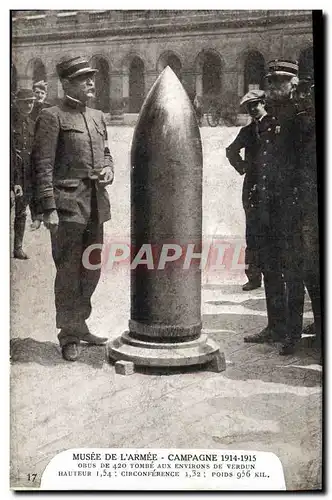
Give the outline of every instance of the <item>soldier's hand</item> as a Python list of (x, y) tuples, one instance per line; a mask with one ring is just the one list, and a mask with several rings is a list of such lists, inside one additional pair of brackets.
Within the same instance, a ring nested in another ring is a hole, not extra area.
[(22, 197), (23, 195), (23, 190), (21, 186), (22, 185), (15, 185), (14, 187), (14, 191), (15, 197)]
[(44, 213), (43, 218), (44, 224), (46, 228), (50, 230), (51, 233), (55, 233), (57, 231), (59, 223), (59, 219), (58, 214), (56, 210), (51, 210), (49, 211)]
[(100, 174), (99, 181), (100, 184), (103, 185), (112, 184), (114, 177), (114, 172), (112, 168), (108, 166), (103, 168)]

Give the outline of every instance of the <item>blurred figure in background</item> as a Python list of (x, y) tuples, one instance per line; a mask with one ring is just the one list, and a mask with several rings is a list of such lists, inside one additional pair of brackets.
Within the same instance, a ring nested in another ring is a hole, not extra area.
[(27, 211), (27, 207), (29, 204), (32, 220), (33, 228), (38, 229), (41, 224), (41, 216), (37, 216), (32, 201), (32, 179), (31, 156), (32, 145), (34, 133), (34, 123), (31, 117), (35, 99), (33, 92), (29, 89), (20, 89), (16, 94), (14, 106), (12, 113), (12, 172), (12, 183), (15, 199), (14, 240), (14, 258), (24, 260), (28, 259), (28, 255), (23, 251), (23, 241), (26, 223)]
[[(256, 158), (260, 142), (258, 132), (259, 124), (267, 113), (265, 109), (265, 92), (261, 90), (252, 90), (243, 97), (240, 103), (240, 107), (245, 108), (253, 120), (250, 124), (241, 128), (239, 133), (233, 142), (226, 149), (226, 156), (231, 164), (237, 171), (241, 175), (245, 175), (243, 184), (242, 199), (243, 206), (246, 218), (246, 248), (245, 255), (246, 273), (248, 281), (243, 287), (243, 291), (249, 291), (261, 287), (261, 277), (262, 277), (257, 240), (260, 224), (258, 217), (258, 213), (257, 184), (259, 172), (263, 168), (258, 163)], [(239, 152), (244, 149), (244, 160)]]
[(52, 106), (46, 101), (47, 95), (47, 84), (48, 83), (43, 80), (42, 80), (34, 83), (33, 82), (33, 87), (32, 89), (34, 94), (35, 100), (34, 106), (31, 115), (31, 119), (35, 121), (36, 121), (37, 117), (42, 109)]

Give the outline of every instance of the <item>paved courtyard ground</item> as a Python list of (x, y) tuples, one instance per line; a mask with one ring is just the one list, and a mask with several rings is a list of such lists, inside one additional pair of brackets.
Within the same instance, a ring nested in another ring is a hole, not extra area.
[[(141, 371), (127, 377), (116, 374), (113, 366), (106, 361), (103, 347), (84, 347), (77, 363), (64, 362), (57, 344), (53, 295), (54, 266), (51, 257), (48, 231), (43, 227), (37, 232), (27, 231), (25, 245), (30, 261), (11, 260), (11, 488), (32, 486), (27, 474), (38, 474), (34, 486), (38, 487), (43, 470), (54, 455), (66, 449), (84, 447), (187, 448), (260, 450), (274, 452), (280, 459), (284, 468), (287, 490), (319, 489), (321, 484), (322, 370), (319, 353), (309, 347), (305, 338), (299, 352), (295, 356), (279, 357), (276, 345), (245, 345), (242, 339), (245, 334), (257, 332), (266, 325), (264, 289), (246, 293), (240, 289), (245, 279), (243, 271), (203, 274), (202, 299), (202, 318), (204, 328), (225, 353), (227, 369), (221, 373), (197, 370), (164, 374)], [(220, 236), (231, 241), (244, 239), (244, 216), (241, 204), (241, 177), (229, 166), (223, 150), (236, 135), (238, 128), (203, 128), (201, 130), (204, 156), (203, 223), (203, 239), (207, 241)], [(130, 312), (128, 267), (122, 265), (103, 273), (93, 300), (93, 313), (88, 323), (93, 332), (115, 338), (127, 329)], [(107, 242), (129, 242), (129, 176), (130, 172), (129, 155), (133, 127), (109, 127), (112, 152), (116, 163), (115, 182), (109, 191), (112, 205), (112, 220), (105, 225)], [(307, 298), (305, 306), (305, 324), (312, 320), (310, 304)]]

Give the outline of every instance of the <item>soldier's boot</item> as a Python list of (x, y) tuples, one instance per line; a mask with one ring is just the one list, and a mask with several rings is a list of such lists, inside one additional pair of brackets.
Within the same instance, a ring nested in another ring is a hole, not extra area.
[(78, 357), (79, 353), (79, 347), (80, 341), (79, 336), (74, 330), (66, 328), (62, 328), (59, 333), (58, 336), (59, 341), (63, 358), (68, 361), (76, 361)]
[(75, 343), (69, 343), (61, 347), (61, 349), (63, 358), (68, 361), (76, 361), (78, 357), (79, 352), (78, 349), (78, 345)]
[(293, 355), (296, 351), (297, 346), (296, 343), (292, 342), (283, 344), (279, 352), (279, 355), (283, 356), (288, 355)]
[(248, 282), (243, 285), (242, 290), (245, 291), (251, 291), (261, 287), (261, 280), (249, 280)]
[(80, 337), (81, 341), (88, 343), (89, 345), (93, 345), (100, 346), (105, 344), (108, 340), (108, 338), (106, 337), (100, 337), (89, 332)]
[(285, 341), (281, 347), (280, 352), (279, 350), (279, 355), (283, 356), (286, 355), (291, 355), (295, 353), (301, 341), (301, 337), (295, 337), (297, 338), (291, 337), (286, 337)]
[(29, 259), (28, 255), (24, 252), (22, 247), (23, 243), (24, 232), (25, 232), (26, 219), (25, 217), (23, 218), (15, 218), (14, 225), (14, 249), (13, 254), (14, 258), (20, 259), (21, 260), (25, 260)]
[(304, 293), (304, 287), (302, 281), (296, 281), (294, 282), (286, 283), (287, 295), (287, 324), (286, 331), (287, 331), (285, 340), (279, 352), (280, 355), (291, 355), (295, 353), (301, 341), (301, 337), (303, 321)]
[(268, 321), (268, 326), (260, 332), (254, 335), (248, 336), (244, 338), (244, 342), (249, 343), (264, 343), (283, 342), (285, 338), (285, 326), (286, 322), (285, 311), (286, 311), (285, 304), (285, 296), (283, 280), (280, 272), (273, 272), (269, 271), (264, 273), (264, 280), (265, 290)]
[(256, 334), (244, 337), (244, 342), (247, 343), (271, 343), (284, 341), (285, 338), (283, 332), (280, 331), (280, 332), (273, 329), (269, 327), (266, 327), (260, 332)]

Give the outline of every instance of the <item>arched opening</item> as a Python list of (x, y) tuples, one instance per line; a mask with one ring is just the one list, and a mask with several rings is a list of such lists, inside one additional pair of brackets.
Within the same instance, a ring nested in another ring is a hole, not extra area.
[(305, 49), (301, 50), (299, 58), (299, 79), (308, 77), (313, 78), (314, 78), (314, 66), (313, 47), (311, 46)]
[(202, 89), (204, 101), (210, 100), (214, 100), (220, 98), (221, 93), (222, 89), (221, 66), (221, 62), (219, 57), (213, 53), (205, 53), (202, 65)]
[(27, 72), (27, 77), (32, 87), (33, 82), (41, 81), (42, 80), (47, 81), (47, 75), (46, 71), (45, 66), (41, 60), (42, 59), (35, 59), (31, 61), (30, 61), (28, 65)]
[(222, 99), (223, 85), (223, 76), (222, 72), (224, 65), (223, 59), (216, 50), (211, 49), (201, 51), (198, 55), (195, 62), (196, 81), (195, 82), (195, 93), (193, 99), (196, 95), (205, 113), (209, 109), (211, 105), (214, 105)]
[(46, 81), (47, 80), (47, 76), (45, 67), (41, 60), (39, 59), (34, 61), (33, 70), (33, 74), (32, 78), (33, 82), (41, 81), (42, 80)]
[(172, 54), (168, 56), (165, 67), (168, 66), (172, 69), (179, 79), (181, 81), (182, 76), (181, 74), (182, 70), (182, 66), (181, 62), (178, 57), (174, 54)]
[(244, 64), (244, 83), (243, 94), (246, 94), (248, 91), (256, 89), (263, 89), (264, 87), (265, 65), (265, 61), (263, 56), (260, 52), (256, 51), (250, 51), (247, 55)]
[(159, 74), (165, 67), (169, 66), (172, 69), (179, 79), (181, 82), (182, 76), (182, 65), (180, 60), (178, 56), (171, 52), (170, 52), (163, 53), (158, 62), (158, 67), (157, 67)]
[(129, 69), (129, 113), (137, 113), (140, 111), (144, 98), (145, 93), (144, 70), (144, 63), (139, 57), (135, 56), (131, 61)]
[(95, 75), (95, 92), (94, 107), (106, 113), (110, 112), (110, 86), (109, 63), (105, 58), (96, 56), (91, 60), (91, 66), (99, 71)]

